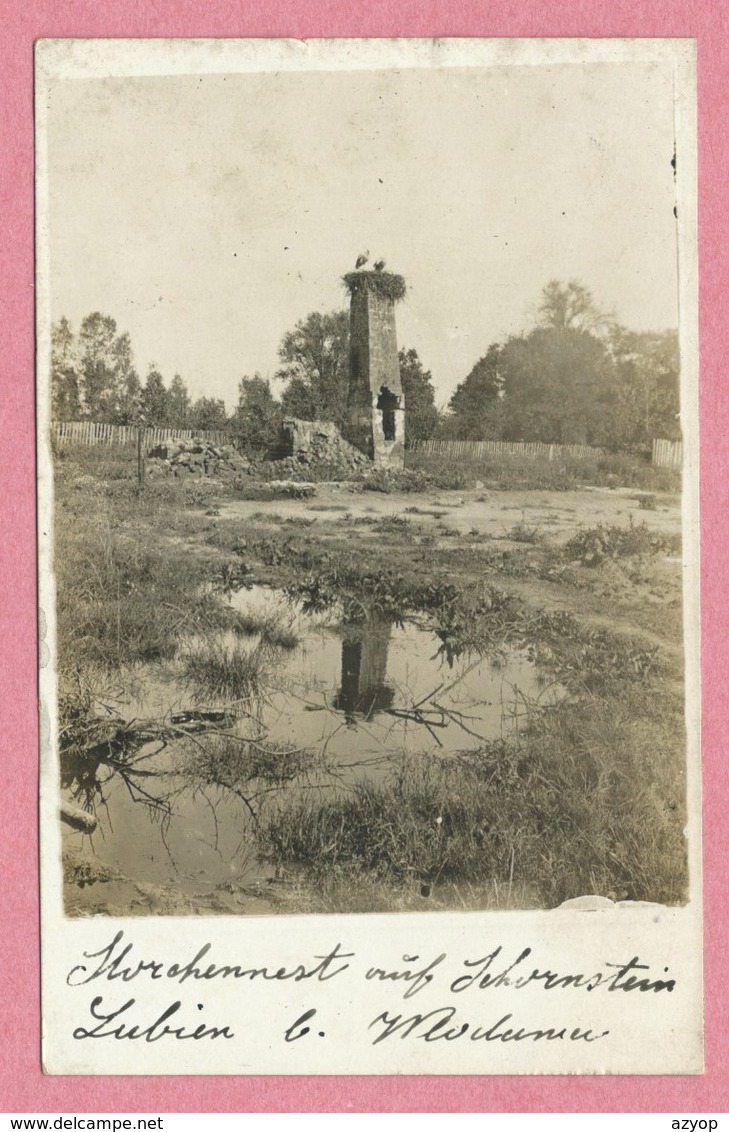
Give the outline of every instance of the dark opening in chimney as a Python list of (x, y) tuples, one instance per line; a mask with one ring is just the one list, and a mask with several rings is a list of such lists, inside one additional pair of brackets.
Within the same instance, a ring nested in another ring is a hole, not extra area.
[(384, 438), (389, 441), (394, 441), (396, 437), (395, 415), (395, 411), (399, 406), (400, 399), (386, 387), (382, 385), (377, 402), (377, 409), (381, 411)]

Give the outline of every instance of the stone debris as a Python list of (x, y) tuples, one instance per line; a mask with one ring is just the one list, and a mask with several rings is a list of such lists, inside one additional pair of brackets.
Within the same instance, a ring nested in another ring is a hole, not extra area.
[(371, 460), (342, 437), (335, 423), (324, 421), (306, 421), (291, 418), (284, 422), (278, 459), (249, 459), (230, 446), (216, 445), (201, 438), (166, 441), (151, 448), (147, 455), (147, 473), (150, 478), (173, 474), (177, 478), (196, 476), (230, 482), (242, 476), (249, 476), (265, 482), (278, 481), (301, 484), (331, 480), (345, 480), (373, 466)]
[(177, 478), (192, 476), (205, 476), (225, 481), (233, 480), (241, 475), (250, 474), (252, 466), (251, 462), (230, 446), (219, 446), (199, 438), (193, 438), (189, 440), (176, 440), (163, 442), (150, 450), (147, 456), (147, 474), (152, 477), (171, 473)]
[(279, 459), (264, 462), (256, 466), (256, 473), (261, 479), (274, 476), (278, 479), (287, 478), (294, 481), (346, 479), (350, 476), (371, 466), (371, 460), (346, 440), (333, 422), (317, 420), (311, 421), (289, 418), (283, 421), (281, 454)]

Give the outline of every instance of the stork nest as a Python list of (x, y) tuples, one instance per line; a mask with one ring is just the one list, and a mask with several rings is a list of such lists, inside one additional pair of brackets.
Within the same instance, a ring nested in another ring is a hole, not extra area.
[(406, 286), (404, 278), (400, 275), (386, 272), (368, 271), (361, 270), (346, 274), (342, 279), (351, 296), (363, 290), (371, 291), (394, 302), (402, 300), (406, 294)]

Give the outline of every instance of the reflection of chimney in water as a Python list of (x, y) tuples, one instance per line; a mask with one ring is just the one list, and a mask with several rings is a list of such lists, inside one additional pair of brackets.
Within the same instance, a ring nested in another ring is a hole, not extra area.
[(334, 700), (334, 707), (349, 716), (356, 714), (363, 715), (367, 719), (372, 718), (377, 712), (389, 709), (393, 705), (394, 689), (386, 684), (388, 653), (391, 631), (391, 621), (372, 618), (356, 638), (344, 639), (342, 646), (342, 668), (341, 687)]

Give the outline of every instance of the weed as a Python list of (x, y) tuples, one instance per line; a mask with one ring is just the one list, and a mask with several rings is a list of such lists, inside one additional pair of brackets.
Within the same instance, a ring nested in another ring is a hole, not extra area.
[(535, 544), (541, 541), (541, 536), (537, 527), (531, 527), (526, 523), (524, 514), (523, 512), (521, 520), (510, 529), (507, 536), (512, 541), (530, 544)]
[(138, 661), (174, 656), (182, 636), (204, 625), (220, 625), (223, 615), (214, 596), (201, 590), (210, 566), (204, 559), (182, 554), (175, 548), (150, 545), (147, 540), (127, 532), (105, 519), (93, 518), (78, 526), (66, 516), (56, 524), (57, 550), (56, 561), (59, 595), (57, 608), (59, 653), (62, 658), (74, 658), (75, 662), (111, 668)]
[(663, 553), (675, 554), (680, 552), (681, 536), (661, 534), (650, 530), (644, 522), (635, 526), (632, 522), (626, 527), (599, 524), (598, 527), (581, 529), (564, 545), (564, 553), (568, 559), (581, 562), (582, 565), (596, 567), (607, 559)]
[(381, 533), (386, 534), (396, 533), (397, 534), (406, 534), (413, 530), (409, 519), (403, 515), (392, 514), (383, 517), (375, 522), (374, 529)]
[(394, 492), (402, 492), (407, 493), (428, 491), (433, 485), (431, 478), (423, 471), (410, 469), (396, 470), (373, 468), (363, 474), (360, 481), (365, 491), (380, 492), (387, 494)]

